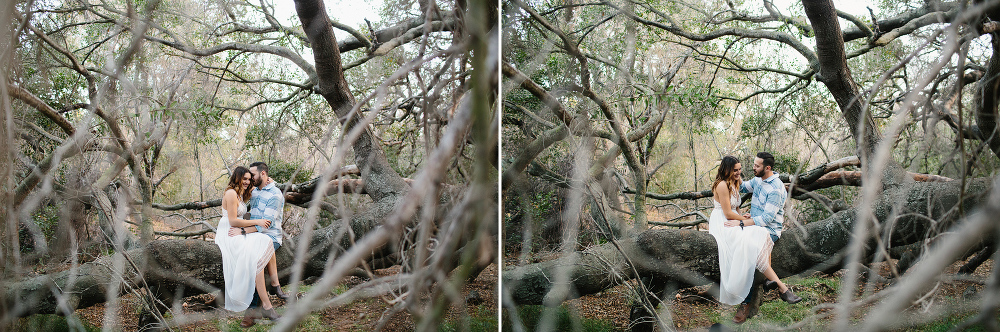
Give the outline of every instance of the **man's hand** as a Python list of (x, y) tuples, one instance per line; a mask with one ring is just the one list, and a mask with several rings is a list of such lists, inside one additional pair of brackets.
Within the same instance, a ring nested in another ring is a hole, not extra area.
[(228, 235), (232, 237), (233, 236), (241, 235), (242, 233), (239, 227), (231, 227), (228, 232)]
[(739, 220), (728, 220), (723, 224), (727, 227), (733, 227), (741, 225)]

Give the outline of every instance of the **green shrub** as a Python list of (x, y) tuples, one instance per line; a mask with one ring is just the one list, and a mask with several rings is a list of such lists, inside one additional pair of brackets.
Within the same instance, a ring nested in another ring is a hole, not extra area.
[[(584, 318), (580, 317), (578, 313), (572, 312), (565, 306), (561, 306), (550, 310), (556, 310), (556, 323), (552, 331), (584, 331), (588, 332), (605, 331), (615, 331), (614, 323), (602, 320)], [(539, 305), (526, 305), (518, 308), (518, 316), (526, 331), (534, 331), (549, 308)], [(509, 312), (504, 310), (505, 322), (503, 331), (513, 331), (512, 324), (512, 320), (508, 316)]]
[(457, 320), (451, 319), (446, 320), (439, 329), (439, 331), (445, 331), (449, 332), (456, 331), (489, 332), (495, 332), (498, 328), (495, 312), (489, 311), (485, 305), (480, 305), (479, 307), (472, 311), (468, 317), (468, 329), (464, 328), (462, 319)]
[(68, 317), (52, 314), (38, 314), (18, 319), (11, 327), (13, 331), (17, 332), (26, 331), (50, 331), (54, 332), (71, 331), (81, 331), (92, 332), (101, 331), (101, 329), (93, 326), (86, 322), (81, 320), (75, 314)]
[(282, 183), (301, 183), (312, 179), (314, 176), (312, 169), (307, 167), (301, 167), (301, 161), (287, 161), (279, 159), (273, 159), (267, 162), (269, 170), (268, 175), (276, 181)]

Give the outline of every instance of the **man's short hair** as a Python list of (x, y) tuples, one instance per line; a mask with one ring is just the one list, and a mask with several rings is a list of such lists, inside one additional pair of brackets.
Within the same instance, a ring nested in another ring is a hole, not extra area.
[(774, 156), (767, 152), (760, 152), (755, 156), (762, 159), (762, 165), (765, 167), (770, 166), (773, 171), (774, 167)]
[[(250, 169), (255, 167), (257, 168), (259, 172), (263, 172), (268, 173), (268, 167), (266, 163), (258, 161), (259, 162), (254, 162), (249, 165)], [(773, 164), (773, 160), (772, 158), (772, 162)]]

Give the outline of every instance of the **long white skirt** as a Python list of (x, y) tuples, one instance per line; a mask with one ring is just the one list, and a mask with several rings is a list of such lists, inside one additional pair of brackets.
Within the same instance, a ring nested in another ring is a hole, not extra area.
[(243, 311), (247, 309), (254, 296), (256, 277), (266, 266), (274, 252), (274, 249), (271, 238), (267, 235), (257, 232), (250, 233), (246, 235), (228, 236), (230, 225), (227, 218), (223, 216), (219, 222), (215, 242), (220, 248), (222, 255), (225, 286), (225, 309), (233, 311)]
[(763, 272), (769, 264), (770, 255), (773, 244), (767, 229), (761, 226), (731, 227), (725, 227), (726, 218), (721, 209), (714, 209), (710, 215), (709, 226), (709, 233), (714, 236), (718, 244), (719, 254), (720, 280), (720, 290), (719, 301), (725, 304), (732, 305), (739, 304), (748, 296), (753, 282), (755, 268)]

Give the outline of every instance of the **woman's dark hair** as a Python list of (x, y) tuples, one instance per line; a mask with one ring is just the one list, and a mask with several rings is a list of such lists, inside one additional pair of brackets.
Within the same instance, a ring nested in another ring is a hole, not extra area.
[(233, 171), (230, 177), (228, 185), (226, 190), (232, 189), (236, 191), (238, 197), (240, 197), (242, 202), (248, 202), (251, 196), (251, 190), (241, 184), (244, 175), (250, 173), (249, 169), (245, 167), (241, 166), (237, 166)]
[(736, 164), (741, 163), (736, 157), (730, 156), (725, 156), (721, 160), (715, 180), (712, 185), (711, 189), (714, 194), (717, 185), (721, 182), (725, 181), (731, 194), (737, 189), (739, 184), (731, 178), (734, 169)]

